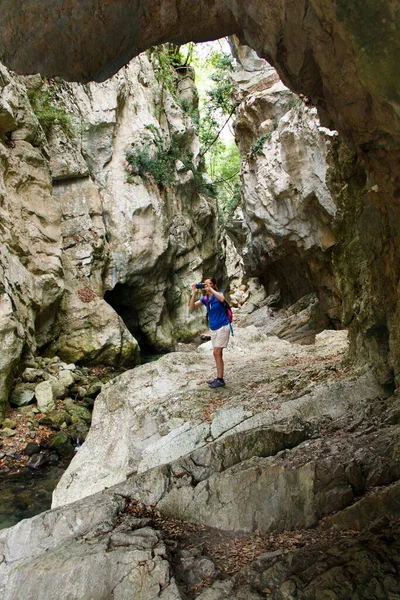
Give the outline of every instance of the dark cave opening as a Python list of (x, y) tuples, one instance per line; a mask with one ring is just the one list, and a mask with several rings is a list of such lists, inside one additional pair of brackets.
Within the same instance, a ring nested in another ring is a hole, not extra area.
[(137, 293), (135, 295), (135, 287), (125, 283), (117, 283), (112, 290), (107, 290), (104, 295), (104, 299), (115, 311), (121, 317), (130, 333), (134, 336), (140, 346), (142, 361), (143, 362), (144, 357), (156, 354), (159, 350), (149, 341), (148, 337), (141, 327), (140, 323), (139, 312), (136, 307), (138, 303)]

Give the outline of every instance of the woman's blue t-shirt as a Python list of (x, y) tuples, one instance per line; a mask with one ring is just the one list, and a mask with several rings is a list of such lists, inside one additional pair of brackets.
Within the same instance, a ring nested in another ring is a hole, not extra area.
[(211, 330), (216, 330), (226, 325), (229, 325), (230, 322), (222, 302), (221, 302), (212, 294), (211, 298), (204, 296), (200, 298), (200, 301), (206, 306), (208, 314), (209, 320), (209, 326)]

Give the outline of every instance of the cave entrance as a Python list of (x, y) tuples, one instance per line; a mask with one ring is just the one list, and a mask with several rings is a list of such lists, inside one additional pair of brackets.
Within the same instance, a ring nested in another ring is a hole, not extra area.
[(115, 311), (121, 317), (129, 331), (137, 341), (140, 347), (141, 352), (142, 362), (146, 362), (146, 356), (151, 357), (160, 352), (151, 342), (146, 334), (141, 327), (140, 323), (139, 312), (135, 306), (135, 301), (137, 304), (137, 294), (135, 294), (135, 287), (125, 283), (117, 283), (115, 287), (111, 290), (107, 290), (104, 295), (104, 299)]

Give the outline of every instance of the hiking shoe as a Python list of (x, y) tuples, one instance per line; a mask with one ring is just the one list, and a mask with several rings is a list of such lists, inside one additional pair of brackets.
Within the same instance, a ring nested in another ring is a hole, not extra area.
[(213, 389), (220, 387), (225, 386), (225, 384), (224, 380), (218, 379), (215, 380), (209, 384), (209, 387)]
[(207, 384), (210, 385), (214, 383), (216, 380), (217, 382), (217, 378), (215, 379), (206, 381)]

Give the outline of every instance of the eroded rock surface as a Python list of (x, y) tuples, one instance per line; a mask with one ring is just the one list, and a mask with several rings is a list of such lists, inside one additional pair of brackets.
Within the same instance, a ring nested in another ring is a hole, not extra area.
[[(329, 325), (341, 326), (341, 303), (332, 269), (331, 258), (332, 247), (336, 244), (335, 225), (336, 206), (328, 186), (328, 156), (337, 133), (321, 127), (315, 108), (310, 107), (306, 99), (295, 96), (281, 82), (275, 70), (248, 48), (235, 44), (235, 50), (242, 67), (233, 74), (235, 100), (238, 104), (234, 122), (235, 136), (242, 156), (241, 177), (243, 189), (243, 213), (248, 232), (246, 245), (242, 248), (245, 272), (257, 276), (262, 282), (271, 297), (268, 302), (280, 307), (286, 307), (296, 302), (310, 294), (316, 293), (318, 301), (314, 298), (308, 308), (312, 315), (304, 313), (297, 321), (293, 318), (286, 339), (307, 341), (306, 320), (311, 321), (307, 337), (312, 340), (313, 334)], [(264, 326), (269, 325), (268, 314), (264, 314)], [(279, 328), (270, 327), (271, 332), (280, 334)]]
[[(171, 463), (185, 456), (194, 456), (189, 460), (197, 482), (251, 457), (257, 447), (261, 454), (274, 455), (279, 451), (298, 444), (312, 434), (308, 423), (326, 416), (337, 417), (359, 398), (358, 389), (362, 397), (373, 397), (381, 391), (371, 377), (357, 382), (333, 382), (326, 388), (313, 388), (317, 381), (341, 378), (334, 367), (319, 368), (320, 362), (327, 363), (346, 348), (346, 332), (332, 332), (326, 336), (321, 334), (320, 343), (312, 347), (296, 346), (276, 338), (269, 338), (254, 327), (237, 330), (227, 353), (227, 387), (216, 396), (205, 383), (214, 370), (210, 341), (195, 352), (169, 354), (153, 363), (139, 367), (108, 384), (96, 401), (91, 429), (84, 445), (75, 458), (54, 493), (54, 505), (59, 506), (123, 481), (133, 473), (144, 474), (150, 469)], [(160, 473), (154, 471), (151, 484), (144, 484), (150, 499), (159, 500), (169, 483)], [(307, 370), (299, 371), (298, 364), (307, 364)], [(184, 467), (176, 465), (176, 472), (186, 472)], [(314, 374), (315, 382), (310, 381), (308, 369)], [(288, 433), (283, 433), (289, 422), (291, 426)], [(223, 441), (229, 434), (231, 441)]]
[[(54, 0), (51, 6), (43, 7), (39, 0), (30, 0), (17, 12), (11, 0), (6, 0), (3, 5), (0, 57), (9, 67), (23, 73), (41, 72), (47, 75), (58, 75), (78, 80), (104, 79), (114, 73), (135, 55), (153, 45), (168, 41), (180, 43), (213, 39), (234, 33), (278, 68), (281, 78), (296, 91), (305, 93), (322, 109), (328, 112), (337, 129), (344, 131), (358, 144), (373, 140), (383, 144), (385, 134), (398, 135), (400, 124), (396, 109), (396, 99), (399, 93), (397, 73), (398, 46), (396, 8), (386, 1), (378, 7), (368, 4), (356, 5), (343, 1), (339, 5), (330, 0), (314, 0), (310, 5), (298, 0), (287, 6), (283, 2), (250, 0), (244, 4), (227, 0), (200, 1), (194, 6), (190, 1), (133, 3), (122, 0), (116, 3), (100, 2), (93, 11), (91, 5), (73, 5), (73, 9), (63, 10), (63, 0)], [(60, 14), (60, 19), (54, 19), (53, 14)]]
[[(342, 362), (347, 345), (345, 332), (323, 332), (313, 346), (297, 346), (276, 338), (268, 338), (252, 327), (239, 331), (227, 357), (227, 387), (217, 392), (205, 388), (203, 379), (213, 362), (208, 344), (196, 352), (175, 353), (126, 373), (110, 383), (97, 399), (93, 429), (55, 495), (56, 508), (0, 533), (0, 570), (3, 598), (40, 597), (45, 588), (47, 597), (55, 598), (61, 582), (67, 582), (72, 597), (91, 598), (95, 594), (124, 598), (135, 593), (141, 598), (200, 598), (204, 600), (256, 600), (267, 595), (275, 599), (333, 597), (344, 600), (350, 592), (365, 600), (378, 590), (381, 597), (395, 597), (398, 592), (399, 444), (399, 396), (388, 397), (369, 373), (353, 373)], [(86, 470), (85, 444), (97, 458)], [(110, 488), (114, 471), (119, 473), (120, 483)], [(94, 491), (99, 483), (104, 490), (83, 498)]]
[[(195, 110), (197, 99), (191, 69), (174, 78), (176, 88), (167, 89), (157, 77), (160, 57), (156, 54), (138, 57), (107, 83), (86, 85), (66, 84), (59, 80), (46, 81), (37, 75), (27, 78), (17, 77), (1, 66), (0, 81), (6, 117), (0, 122), (1, 183), (1, 216), (4, 232), (0, 254), (0, 342), (5, 351), (0, 358), (0, 406), (3, 410), (21, 353), (57, 355), (67, 362), (134, 364), (139, 360), (139, 344), (163, 349), (169, 348), (179, 339), (188, 339), (204, 326), (188, 314), (187, 295), (190, 283), (195, 279), (201, 279), (205, 270), (218, 271), (216, 210), (215, 201), (203, 193), (198, 140), (193, 122), (181, 105), (181, 97)], [(151, 173), (128, 162), (129, 153), (148, 161), (163, 155), (162, 174), (164, 180), (156, 181)]]
[(61, 594), (73, 598), (87, 599), (94, 598), (117, 598), (123, 600), (130, 596), (151, 600), (158, 597), (170, 600), (178, 600), (181, 596), (172, 577), (169, 565), (165, 558), (166, 548), (158, 533), (137, 519), (118, 522), (118, 515), (124, 509), (125, 501), (121, 496), (104, 493), (74, 505), (67, 511), (52, 511), (24, 521), (0, 534), (0, 572), (1, 576), (0, 595), (4, 600), (19, 597), (33, 600), (42, 597), (53, 599), (60, 598), (60, 589), (64, 590)]

